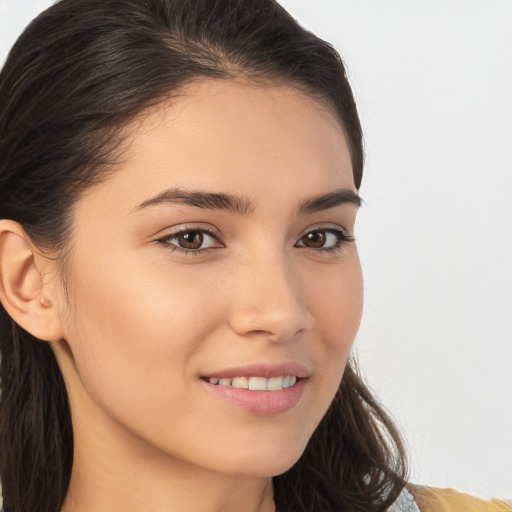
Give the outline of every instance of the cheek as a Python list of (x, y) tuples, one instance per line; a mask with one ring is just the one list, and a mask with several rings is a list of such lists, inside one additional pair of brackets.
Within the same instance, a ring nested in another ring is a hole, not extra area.
[(317, 367), (320, 371), (315, 376), (318, 386), (317, 404), (319, 409), (325, 412), (333, 399), (344, 372), (346, 363), (360, 324), (363, 304), (363, 283), (360, 264), (355, 247), (351, 251), (336, 269), (329, 265), (317, 268), (315, 275), (309, 274), (306, 287), (309, 299), (309, 309), (315, 318), (316, 342), (314, 349), (314, 359)]
[(342, 263), (337, 271), (329, 271), (329, 275), (323, 278), (317, 274), (310, 279), (309, 293), (310, 301), (310, 308), (313, 312), (319, 332), (327, 350), (334, 352), (348, 353), (359, 328), (362, 313), (363, 295), (363, 286), (361, 270), (356, 252), (353, 257)]
[[(96, 273), (87, 272), (86, 267), (79, 275), (88, 278), (78, 278), (72, 292), (72, 304), (67, 324), (68, 340), (81, 381), (89, 394), (98, 401), (119, 406), (139, 402), (156, 409), (162, 405), (161, 401), (176, 398), (193, 369), (189, 362), (205, 337), (214, 330), (219, 319), (215, 302), (210, 295), (210, 286), (200, 286), (183, 275), (174, 273), (157, 264), (141, 265), (119, 259), (114, 263), (96, 261)], [(170, 396), (163, 396), (162, 389), (171, 390)]]
[[(311, 286), (312, 309), (317, 323), (318, 338), (320, 342), (315, 349), (315, 358), (321, 371), (315, 376), (318, 386), (317, 406), (320, 414), (318, 420), (324, 414), (334, 397), (343, 375), (348, 357), (359, 327), (362, 313), (363, 295), (363, 286), (361, 270), (355, 250), (353, 257), (343, 263), (338, 272), (334, 272), (329, 279), (315, 279), (316, 285)], [(322, 282), (322, 286), (317, 285)]]

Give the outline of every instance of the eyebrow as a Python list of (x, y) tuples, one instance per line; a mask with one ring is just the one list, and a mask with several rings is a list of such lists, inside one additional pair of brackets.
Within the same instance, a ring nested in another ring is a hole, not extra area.
[(299, 208), (299, 213), (304, 214), (317, 212), (345, 204), (350, 204), (354, 205), (358, 208), (362, 205), (362, 199), (358, 194), (352, 190), (348, 189), (339, 189), (332, 192), (313, 197), (303, 202)]
[[(249, 216), (255, 211), (250, 199), (239, 196), (230, 194), (199, 191), (189, 191), (178, 188), (171, 188), (145, 201), (135, 208), (133, 211), (137, 211), (151, 206), (163, 204), (184, 204), (204, 209), (222, 210), (237, 214), (241, 216)], [(361, 206), (362, 200), (358, 194), (352, 190), (348, 189), (339, 189), (334, 191), (309, 198), (299, 205), (298, 214), (308, 214), (317, 212), (345, 204), (352, 204), (359, 208)]]
[(177, 188), (171, 188), (152, 198), (141, 203), (135, 210), (136, 211), (155, 205), (164, 204), (184, 204), (200, 208), (207, 209), (223, 210), (243, 216), (249, 215), (254, 211), (250, 200), (231, 194), (196, 191), (188, 191)]

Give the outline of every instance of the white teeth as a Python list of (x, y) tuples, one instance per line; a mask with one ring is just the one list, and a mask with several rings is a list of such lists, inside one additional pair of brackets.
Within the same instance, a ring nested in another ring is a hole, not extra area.
[(248, 389), (249, 387), (249, 382), (247, 378), (245, 377), (237, 377), (232, 379), (232, 386), (237, 388)]
[(241, 389), (245, 389), (263, 391), (278, 391), (292, 386), (296, 383), (297, 379), (295, 376), (291, 376), (287, 376), (273, 377), (268, 379), (261, 377), (246, 377), (222, 378), (212, 377), (208, 379), (209, 383), (222, 386), (229, 386)]
[(250, 377), (249, 380), (249, 389), (252, 390), (266, 390), (267, 388), (267, 379), (263, 377)]
[(272, 377), (274, 378), (269, 378), (267, 382), (267, 390), (271, 391), (274, 390), (279, 390), (283, 389), (283, 377)]

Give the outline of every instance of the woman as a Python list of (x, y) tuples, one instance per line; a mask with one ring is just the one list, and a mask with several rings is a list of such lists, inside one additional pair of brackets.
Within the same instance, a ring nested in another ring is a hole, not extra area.
[(250, 511), (418, 510), (428, 510), (429, 489), (405, 490), (407, 474), (403, 447), (395, 428), (358, 377), (349, 354), (361, 317), (362, 281), (353, 233), (363, 166), (362, 138), (358, 115), (341, 60), (333, 48), (301, 28), (274, 1), (63, 0), (41, 15), (17, 41), (0, 76), (0, 243), (1, 354), (0, 465), (5, 511), (157, 510)]

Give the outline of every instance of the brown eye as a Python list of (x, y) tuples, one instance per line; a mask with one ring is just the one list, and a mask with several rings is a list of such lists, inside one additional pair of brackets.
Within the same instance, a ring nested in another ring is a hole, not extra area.
[(204, 236), (202, 232), (196, 231), (189, 231), (176, 236), (176, 240), (181, 248), (192, 250), (196, 250), (200, 249), (203, 244), (204, 240)]
[(205, 229), (184, 229), (163, 237), (157, 240), (159, 243), (172, 250), (180, 251), (186, 253), (200, 253), (209, 249), (220, 248), (224, 247), (217, 234)]
[(321, 248), (325, 245), (327, 237), (325, 231), (313, 231), (300, 238), (305, 246), (313, 248)]
[(328, 228), (330, 229), (319, 229), (308, 232), (297, 241), (296, 246), (299, 247), (307, 247), (307, 248), (320, 250), (326, 252), (330, 250), (339, 250), (345, 243), (354, 241), (353, 236), (344, 230), (340, 229)]

